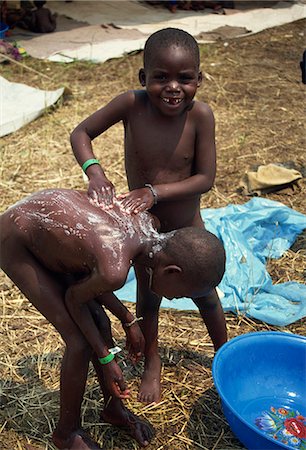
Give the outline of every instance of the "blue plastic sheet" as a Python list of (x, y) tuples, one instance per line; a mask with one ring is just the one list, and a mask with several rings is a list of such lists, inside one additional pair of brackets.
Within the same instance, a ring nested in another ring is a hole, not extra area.
[[(202, 209), (201, 214), (207, 229), (220, 238), (224, 245), (227, 258), (225, 275), (219, 287), (225, 295), (221, 300), (224, 311), (244, 314), (272, 325), (285, 326), (306, 316), (306, 285), (295, 282), (289, 282), (273, 285), (271, 278), (267, 271), (265, 266), (267, 258), (280, 258), (284, 253), (293, 244), (297, 237), (306, 227), (306, 216), (286, 206), (281, 203), (261, 198), (255, 198), (242, 205), (231, 205), (218, 209)], [(120, 299), (134, 302), (136, 298), (136, 283), (133, 269), (131, 269), (125, 285), (115, 293)], [(181, 310), (196, 310), (197, 308), (189, 297), (170, 301), (163, 298), (161, 306)]]

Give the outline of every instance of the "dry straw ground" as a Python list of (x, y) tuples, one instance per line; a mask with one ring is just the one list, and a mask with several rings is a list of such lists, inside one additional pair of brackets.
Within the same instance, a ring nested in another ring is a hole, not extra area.
[[(244, 172), (254, 166), (271, 162), (291, 162), (301, 170), (304, 164), (305, 135), (303, 111), (306, 87), (302, 85), (299, 65), (305, 40), (305, 21), (300, 21), (238, 40), (201, 46), (202, 68), (205, 73), (205, 81), (198, 93), (198, 99), (207, 101), (215, 112), (217, 127), (218, 169), (215, 187), (202, 198), (202, 207), (220, 207), (232, 203), (242, 203), (249, 200), (236, 192), (239, 181)], [(127, 89), (138, 87), (137, 72), (141, 64), (142, 54), (134, 54), (99, 65), (87, 63), (59, 64), (26, 58), (21, 64), (0, 64), (1, 75), (12, 81), (23, 82), (38, 88), (54, 89), (64, 84), (72, 94), (33, 123), (2, 139), (0, 168), (1, 176), (1, 211), (30, 192), (49, 187), (84, 188), (81, 172), (72, 155), (69, 142), (69, 133), (79, 121), (111, 99), (115, 95)], [(163, 366), (162, 376), (163, 402), (155, 407), (146, 407), (137, 402), (136, 396), (141, 368), (136, 370), (122, 360), (125, 375), (132, 392), (132, 398), (126, 404), (137, 414), (148, 419), (155, 427), (156, 435), (149, 449), (156, 450), (209, 449), (243, 449), (232, 434), (222, 414), (219, 401), (211, 378), (212, 346), (198, 313), (167, 311), (160, 312), (160, 344)], [(0, 279), (1, 313), (1, 403), (0, 447), (4, 450), (26, 449), (28, 445), (51, 450), (50, 437), (58, 414), (59, 374), (63, 345), (54, 329), (34, 309), (6, 277), (2, 273)], [(138, 446), (121, 431), (98, 421), (102, 402), (97, 384), (91, 371), (83, 407), (82, 422), (105, 449), (135, 450)], [(123, 134), (121, 125), (117, 125), (95, 141), (95, 150), (119, 193), (126, 190), (123, 156)], [(293, 247), (279, 261), (268, 261), (268, 267), (275, 283), (291, 280), (305, 282), (305, 237), (301, 236)], [(227, 318), (229, 337), (256, 330), (279, 329), (244, 317), (230, 314)], [(301, 189), (291, 194), (274, 194), (269, 196), (305, 214), (306, 210), (305, 182), (301, 182)], [(305, 335), (306, 321), (300, 321), (284, 329), (289, 332)], [(114, 318), (114, 336), (118, 343), (124, 345), (122, 331)]]

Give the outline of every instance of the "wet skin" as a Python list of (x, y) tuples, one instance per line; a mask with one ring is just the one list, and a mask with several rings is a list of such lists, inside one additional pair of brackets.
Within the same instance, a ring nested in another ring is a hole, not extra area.
[[(191, 52), (181, 47), (173, 46), (167, 49), (162, 48), (154, 55), (148, 66), (139, 71), (139, 80), (145, 90), (127, 92), (119, 96), (81, 123), (72, 133), (71, 140), (74, 153), (80, 165), (94, 156), (91, 141), (114, 124), (123, 121), (125, 133), (125, 165), (130, 192), (120, 195), (124, 206), (130, 214), (149, 210), (160, 219), (161, 231), (169, 231), (187, 226), (204, 227), (200, 214), (200, 196), (213, 186), (216, 169), (216, 159), (214, 117), (209, 105), (193, 100), (196, 92), (202, 81), (202, 76)], [(161, 396), (160, 381), (160, 359), (158, 355), (158, 314), (161, 298), (149, 288), (149, 276), (142, 267), (135, 266), (138, 285), (137, 314), (144, 317), (141, 327), (145, 337), (145, 368), (138, 398), (145, 403), (158, 402)], [(217, 294), (215, 290), (194, 300), (205, 323), (216, 350), (227, 340), (227, 335), (224, 314)], [(86, 172), (89, 178), (88, 194), (111, 207), (115, 189), (99, 165), (92, 165)], [(154, 199), (149, 188), (145, 187), (146, 182), (153, 185), (159, 201), (154, 206)]]
[[(190, 229), (163, 234), (156, 231), (156, 221), (150, 213), (127, 214), (118, 201), (114, 201), (113, 208), (105, 210), (89, 199), (85, 192), (60, 189), (52, 189), (39, 192), (17, 203), (0, 216), (1, 267), (16, 285), (37, 309), (59, 332), (65, 344), (65, 351), (62, 363), (60, 379), (60, 417), (53, 435), (53, 442), (59, 449), (95, 449), (100, 447), (80, 428), (80, 414), (90, 361), (92, 362), (104, 397), (104, 409), (101, 416), (104, 421), (122, 427), (144, 447), (148, 445), (153, 435), (152, 427), (124, 407), (123, 401), (130, 396), (121, 370), (115, 359), (101, 366), (99, 359), (109, 355), (109, 348), (113, 347), (110, 321), (105, 312), (105, 307), (120, 320), (126, 333), (127, 347), (135, 364), (146, 350), (144, 338), (137, 321), (128, 327), (135, 318), (112, 292), (124, 285), (131, 263), (150, 271), (150, 288), (161, 295), (175, 296), (191, 295), (195, 292), (205, 292), (207, 280), (200, 280), (190, 284), (184, 277), (184, 269), (176, 263), (177, 257), (166, 248), (177, 248), (178, 241), (188, 248), (192, 245)], [(197, 249), (203, 261), (207, 253), (209, 234), (203, 230), (196, 242)], [(158, 389), (160, 367), (157, 359), (155, 363)], [(152, 376), (154, 368), (146, 375)], [(156, 382), (150, 378), (148, 385)]]
[[(90, 203), (86, 193), (66, 190), (46, 190), (30, 197), (10, 208), (0, 217), (1, 235), (1, 267), (30, 301), (57, 329), (66, 345), (61, 371), (60, 418), (53, 435), (53, 442), (58, 448), (81, 449), (93, 449), (100, 448), (80, 427), (80, 412), (88, 371), (89, 361), (93, 362), (106, 405), (102, 414), (104, 421), (122, 427), (143, 446), (147, 446), (153, 435), (152, 427), (124, 407), (122, 400), (130, 396), (120, 369), (115, 360), (104, 366), (98, 363), (98, 357), (106, 356), (113, 345), (110, 323), (101, 304), (115, 314), (123, 324), (133, 321), (133, 316), (121, 302), (115, 298), (100, 294), (123, 285), (130, 266), (130, 260), (139, 257), (149, 241), (150, 235), (157, 235), (151, 217), (128, 216), (116, 206), (108, 213)], [(144, 338), (136, 322), (132, 327), (125, 329), (131, 354), (136, 362), (143, 353)]]

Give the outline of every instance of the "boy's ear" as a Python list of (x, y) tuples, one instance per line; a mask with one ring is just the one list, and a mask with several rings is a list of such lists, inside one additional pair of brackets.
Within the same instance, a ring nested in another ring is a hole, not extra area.
[(198, 86), (199, 88), (202, 82), (203, 78), (203, 76), (201, 70), (198, 74), (197, 88)]
[(139, 78), (140, 84), (144, 87), (146, 84), (146, 78), (144, 69), (143, 68), (139, 70)]
[(168, 265), (163, 268), (163, 271), (165, 275), (178, 274), (182, 273), (182, 268), (176, 265), (172, 264), (170, 265)]

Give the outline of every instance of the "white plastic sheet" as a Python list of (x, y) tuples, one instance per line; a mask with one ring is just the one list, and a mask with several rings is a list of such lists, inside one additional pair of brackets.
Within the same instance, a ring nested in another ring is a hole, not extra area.
[(47, 91), (34, 88), (24, 84), (11, 82), (0, 76), (0, 96), (1, 100), (0, 109), (0, 137), (7, 135), (14, 132), (43, 114), (47, 108), (56, 103), (63, 94), (65, 88), (60, 88), (53, 91)]
[[(181, 28), (197, 37), (199, 42), (211, 42), (212, 37), (205, 37), (205, 33), (209, 33), (221, 27), (242, 28), (252, 33), (257, 33), (265, 29), (296, 21), (306, 17), (306, 5), (300, 1), (286, 1), (276, 3), (273, 7), (266, 7), (262, 1), (262, 7), (254, 9), (239, 10), (239, 1), (236, 9), (232, 10), (232, 14), (223, 15), (213, 14), (208, 11), (188, 11), (178, 10), (174, 15), (165, 7), (155, 8), (150, 6), (143, 2), (124, 0), (98, 1), (82, 0), (67, 2), (61, 1), (48, 2), (49, 8), (58, 15), (56, 32), (39, 35), (27, 33), (22, 29), (22, 34), (13, 36), (26, 50), (31, 56), (58, 62), (71, 62), (75, 60), (88, 60), (96, 62), (103, 62), (108, 59), (122, 56), (126, 53), (142, 49), (148, 35), (164, 27), (174, 27)], [(71, 19), (70, 29), (67, 17)], [(25, 32), (28, 38), (23, 39)]]

